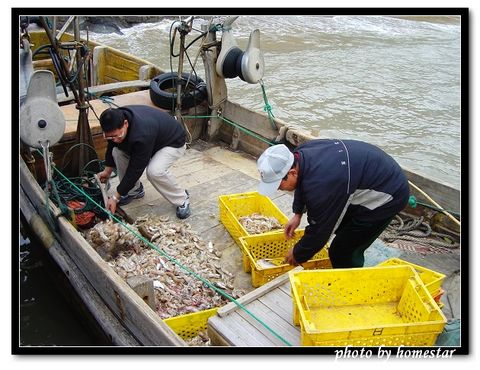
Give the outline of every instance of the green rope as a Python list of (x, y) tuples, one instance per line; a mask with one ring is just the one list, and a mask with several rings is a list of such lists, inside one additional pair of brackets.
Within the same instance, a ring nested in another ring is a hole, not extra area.
[(264, 85), (263, 80), (260, 80), (260, 84), (262, 91), (263, 97), (265, 104), (264, 109), (267, 113), (273, 128), (273, 129), (277, 129), (276, 122), (275, 124), (274, 116), (272, 110), (272, 106), (269, 104), (265, 89)]
[(441, 208), (436, 207), (432, 205), (418, 201), (414, 195), (409, 196), (409, 204), (412, 208), (416, 208), (417, 205), (421, 205), (436, 211), (443, 212), (441, 213), (447, 212), (457, 217), (458, 218), (460, 218), (460, 214), (458, 212)]
[(51, 183), (53, 194), (58, 205), (63, 215), (67, 216), (68, 219), (70, 219), (70, 216), (68, 207), (61, 201), (57, 187), (54, 181), (52, 179)]
[(214, 24), (216, 25), (211, 25), (210, 29), (208, 30), (211, 32), (215, 31), (216, 32), (221, 31), (222, 29), (222, 25), (220, 24)]
[(185, 118), (219, 118), (223, 120), (225, 122), (235, 127), (249, 135), (250, 135), (270, 145), (274, 145), (275, 144), (271, 142), (252, 131), (247, 129), (232, 121), (231, 121), (224, 117), (219, 115), (220, 116), (204, 115), (206, 116), (199, 115), (201, 116), (197, 116), (193, 115), (195, 116), (182, 116)]
[(68, 182), (94, 204), (108, 214), (118, 223), (150, 247), (169, 260), (181, 268), (189, 274), (203, 282), (205, 285), (224, 297), (233, 302), (250, 316), (261, 324), (271, 333), (287, 345), (292, 346), (289, 342), (278, 334), (265, 323), (251, 312), (242, 304), (225, 292), (211, 284), (208, 280), (204, 278), (185, 266), (152, 243), (132, 229), (115, 216), (109, 210), (105, 209), (81, 189), (79, 188), (62, 173), (58, 169), (54, 168), (56, 172)]
[[(52, 218), (51, 210), (49, 204), (50, 197), (50, 193), (52, 193), (56, 200), (62, 214), (69, 219), (70, 219), (69, 211), (67, 207), (61, 201), (59, 195), (58, 190), (54, 181), (48, 181), (48, 173), (47, 176), (47, 181), (45, 185), (45, 189), (46, 199), (45, 203), (47, 220), (50, 225), (56, 230), (57, 226), (53, 217)], [(43, 156), (49, 153), (43, 153), (38, 149), (36, 150)], [(44, 171), (49, 171), (46, 167)], [(51, 186), (51, 191), (49, 190)]]

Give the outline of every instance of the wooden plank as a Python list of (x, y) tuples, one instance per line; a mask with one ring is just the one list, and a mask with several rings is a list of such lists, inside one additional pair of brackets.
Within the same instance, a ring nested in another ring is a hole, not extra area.
[[(93, 94), (97, 96), (101, 96), (103, 94), (113, 92), (124, 89), (144, 89), (149, 87), (150, 83), (149, 81), (139, 80), (132, 80), (128, 81), (124, 81), (113, 83), (98, 85), (87, 88), (84, 89), (86, 93)], [(73, 100), (73, 94), (68, 88), (69, 96), (70, 97), (66, 97), (64, 93), (57, 94), (57, 102), (62, 103)]]
[[(273, 290), (279, 287), (288, 281), (288, 274), (284, 274), (268, 282), (262, 286), (245, 295), (241, 297), (237, 300), (240, 304), (246, 305)], [(220, 308), (217, 312), (217, 316), (223, 317), (227, 316), (238, 309), (238, 305), (233, 302), (231, 302), (226, 305)], [(290, 271), (299, 271), (303, 270), (302, 266), (298, 266)]]
[(278, 134), (278, 130), (273, 128), (271, 123), (267, 115), (263, 113), (259, 113), (227, 100), (225, 104), (225, 108), (223, 114), (224, 117), (233, 122), (270, 140), (272, 140), (276, 138)]
[(75, 16), (70, 16), (67, 21), (66, 21), (62, 27), (62, 29), (56, 34), (58, 35), (54, 35), (57, 41), (59, 41), (62, 37), (66, 30), (67, 30), (71, 23), (75, 18)]
[(209, 149), (204, 152), (207, 156), (227, 166), (258, 180), (260, 179), (258, 171), (256, 164), (256, 158), (250, 155), (244, 153), (238, 152), (234, 152), (230, 150), (224, 148), (218, 147), (214, 147)]
[(283, 292), (291, 297), (291, 284), (289, 280), (279, 287), (279, 289), (283, 291)]
[(216, 347), (221, 346), (228, 346), (232, 345), (227, 341), (227, 339), (223, 337), (220, 333), (213, 329), (211, 325), (207, 325), (207, 334), (210, 339), (211, 343), (211, 345)]
[[(420, 188), (445, 209), (451, 210), (459, 213), (460, 207), (460, 191), (447, 184), (442, 183), (438, 181), (434, 181), (410, 170), (403, 168), (404, 171), (408, 179), (413, 183)], [(412, 188), (411, 191), (420, 201), (430, 204), (431, 203), (422, 196), (418, 191)]]
[(258, 333), (251, 324), (237, 313), (233, 313), (232, 315), (221, 319), (217, 316), (213, 316), (208, 319), (208, 327), (219, 335), (224, 338), (227, 344), (237, 346), (271, 346), (272, 344), (270, 340), (261, 333)]
[(103, 80), (105, 66), (106, 62), (105, 61), (106, 51), (108, 47), (103, 45), (94, 47), (92, 60), (93, 64), (93, 78), (92, 85), (99, 85), (104, 83), (104, 78)]
[[(73, 226), (62, 217), (58, 217), (59, 236), (66, 251), (76, 263), (87, 279), (102, 297), (110, 308), (122, 322), (143, 345), (163, 345), (167, 346), (174, 345), (181, 346), (185, 344), (159, 317), (112, 269), (93, 249)], [(27, 168), (22, 158), (20, 164), (20, 177), (21, 185), (37, 209), (45, 207), (44, 199), (41, 195), (42, 191)]]
[(279, 287), (274, 290), (274, 294), (266, 294), (258, 298), (258, 301), (275, 311), (278, 316), (282, 317), (286, 322), (291, 322), (293, 326), (293, 304), (291, 295), (287, 293)]
[(49, 58), (49, 59), (36, 60), (32, 62), (34, 70), (44, 69), (53, 70), (54, 68), (52, 59)]
[[(276, 311), (257, 300), (248, 304), (247, 308), (255, 318), (244, 310), (237, 310), (238, 314), (251, 324), (255, 329), (252, 334), (257, 337), (259, 332), (269, 339), (271, 343), (269, 345), (281, 346), (296, 345), (300, 345), (300, 333), (299, 329), (291, 324), (291, 320), (286, 320), (278, 315)], [(274, 295), (277, 291), (275, 290), (268, 293), (270, 295)], [(271, 330), (267, 329), (267, 325)]]

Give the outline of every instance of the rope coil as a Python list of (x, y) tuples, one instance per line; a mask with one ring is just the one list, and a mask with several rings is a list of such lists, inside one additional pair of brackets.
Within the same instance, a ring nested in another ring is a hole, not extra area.
[(399, 240), (409, 241), (424, 245), (450, 249), (455, 249), (460, 247), (460, 244), (454, 240), (450, 235), (433, 231), (430, 225), (426, 222), (424, 220), (423, 216), (416, 218), (410, 216), (404, 220), (399, 216), (397, 214), (390, 224), (381, 236), (383, 240), (389, 243), (392, 243)]

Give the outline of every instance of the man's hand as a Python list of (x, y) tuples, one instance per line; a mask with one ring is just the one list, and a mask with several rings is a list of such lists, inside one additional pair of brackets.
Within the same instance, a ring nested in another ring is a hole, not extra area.
[(298, 265), (293, 254), (293, 249), (295, 248), (290, 248), (286, 255), (285, 260), (285, 262), (291, 265), (296, 266)]
[(287, 223), (285, 226), (284, 230), (285, 236), (287, 240), (293, 237), (295, 231), (298, 227), (301, 221), (302, 214), (295, 214)]
[[(108, 202), (107, 200), (107, 205), (106, 205), (108, 210), (113, 214), (115, 214), (118, 201), (113, 197), (109, 197)], [(118, 197), (117, 199), (119, 199)]]
[(98, 173), (97, 175), (102, 183), (105, 183), (110, 177), (112, 173), (113, 169), (112, 167), (106, 167), (103, 171)]

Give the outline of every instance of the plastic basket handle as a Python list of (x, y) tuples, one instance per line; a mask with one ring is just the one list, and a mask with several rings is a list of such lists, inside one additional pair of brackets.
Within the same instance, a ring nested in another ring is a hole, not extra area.
[(305, 311), (310, 311), (309, 306), (306, 300), (306, 297), (304, 296), (302, 296), (301, 300), (303, 301), (301, 302), (303, 306)]
[(245, 199), (257, 197), (257, 195), (253, 194), (238, 194), (240, 195), (232, 196), (226, 196), (223, 198), (221, 199), (230, 200), (234, 200)]
[(435, 310), (431, 303), (431, 299), (433, 299), (423, 284), (413, 277), (408, 280), (409, 281), (416, 292), (417, 293), (428, 312), (430, 313)]

